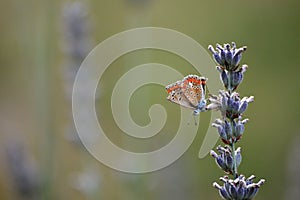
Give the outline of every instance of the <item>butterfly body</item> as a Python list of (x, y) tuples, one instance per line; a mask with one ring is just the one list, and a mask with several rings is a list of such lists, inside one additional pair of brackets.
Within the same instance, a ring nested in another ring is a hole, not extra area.
[(184, 107), (195, 110), (194, 111), (194, 115), (199, 115), (200, 112), (205, 111), (206, 104), (205, 95), (206, 91), (206, 87), (205, 89), (207, 78), (203, 77), (200, 77), (196, 75), (188, 75), (181, 80), (167, 86), (166, 85), (166, 89), (169, 95), (167, 99), (174, 103), (178, 104)]

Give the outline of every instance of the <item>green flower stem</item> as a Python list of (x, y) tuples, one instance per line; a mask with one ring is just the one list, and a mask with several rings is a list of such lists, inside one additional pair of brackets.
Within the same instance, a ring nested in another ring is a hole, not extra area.
[[(233, 174), (234, 178), (237, 178), (238, 176), (238, 172), (236, 163), (235, 148), (235, 143), (234, 140), (230, 146), (231, 148), (231, 152), (233, 160)], [(231, 87), (231, 81), (232, 73), (229, 71), (228, 73), (230, 78), (228, 80), (228, 87), (227, 92), (228, 90), (229, 94), (231, 94), (233, 89)], [(233, 131), (233, 119), (234, 118), (230, 117), (230, 125)]]
[(231, 71), (226, 72), (228, 73), (228, 78), (229, 76), (228, 81), (228, 89), (227, 89), (230, 95), (233, 91), (233, 88), (231, 87), (232, 83), (231, 84), (232, 79), (231, 81), (232, 73)]
[(237, 178), (238, 176), (238, 172), (236, 163), (235, 148), (235, 143), (233, 142), (230, 147), (231, 147), (233, 162), (233, 174), (234, 178)]

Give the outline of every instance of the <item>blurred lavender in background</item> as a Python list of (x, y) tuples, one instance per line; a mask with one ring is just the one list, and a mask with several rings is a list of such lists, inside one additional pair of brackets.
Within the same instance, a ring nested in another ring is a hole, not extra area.
[(82, 172), (72, 174), (70, 178), (70, 183), (73, 188), (79, 191), (88, 197), (95, 196), (95, 194), (99, 191), (101, 182), (100, 178), (99, 169), (91, 166), (89, 166), (82, 170)]
[[(63, 68), (63, 72), (65, 92), (66, 99), (68, 100), (67, 105), (69, 112), (69, 118), (71, 124), (67, 125), (65, 135), (66, 139), (74, 144), (77, 144), (81, 147), (83, 147), (82, 143), (81, 143), (75, 128), (73, 121), (71, 108), (72, 102), (71, 103), (73, 85), (77, 72), (81, 65), (81, 64), (91, 49), (91, 26), (88, 15), (88, 8), (87, 4), (82, 1), (76, 1), (64, 4), (62, 11), (63, 20), (61, 25), (62, 31), (62, 49), (65, 56)], [(83, 99), (85, 96), (85, 91), (81, 91)]]
[(292, 143), (290, 145), (286, 145), (289, 147), (288, 153), (289, 152), (287, 159), (287, 168), (286, 173), (287, 171), (285, 183), (289, 186), (287, 188), (286, 186), (285, 196), (284, 200), (298, 200), (300, 196), (300, 152), (300, 145), (299, 147), (300, 141), (300, 136), (298, 135), (297, 137), (293, 139)]
[(6, 154), (8, 171), (11, 175), (13, 188), (15, 190), (15, 194), (18, 194), (18, 199), (31, 200), (39, 199), (40, 186), (41, 180), (36, 165), (36, 163), (28, 149), (23, 145), (22, 141), (14, 139), (9, 141), (6, 146)]
[(88, 19), (88, 8), (84, 1), (76, 1), (74, 2), (69, 2), (64, 5), (62, 12), (63, 18), (61, 26), (62, 26), (62, 31), (63, 39), (62, 44), (63, 44), (62, 48), (66, 58), (65, 60), (64, 69), (66, 97), (71, 100), (73, 83), (77, 72), (82, 62), (87, 55), (91, 49), (91, 40), (90, 36), (91, 26)]
[[(89, 12), (87, 4), (82, 1), (76, 1), (74, 2), (69, 2), (65, 4), (62, 11), (63, 19), (62, 29), (63, 31), (63, 51), (65, 55), (65, 63), (63, 67), (63, 73), (65, 80), (64, 80), (66, 99), (70, 102), (68, 102), (70, 114), (69, 124), (67, 126), (65, 134), (65, 139), (78, 147), (81, 153), (77, 155), (81, 158), (82, 168), (81, 172), (72, 172), (70, 175), (70, 186), (83, 194), (88, 199), (98, 199), (97, 194), (100, 189), (100, 176), (99, 169), (95, 167), (95, 163), (93, 159), (86, 159), (86, 157), (90, 158), (84, 148), (76, 131), (72, 118), (71, 108), (72, 102), (71, 103), (72, 95), (72, 89), (76, 74), (81, 64), (91, 49), (91, 35), (90, 37), (91, 25), (89, 19), (88, 12)], [(82, 98), (85, 98), (85, 91), (82, 91)]]

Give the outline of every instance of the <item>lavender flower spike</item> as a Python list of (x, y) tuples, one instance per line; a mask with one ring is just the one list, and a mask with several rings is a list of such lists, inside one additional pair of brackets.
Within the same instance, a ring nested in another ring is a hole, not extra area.
[(265, 181), (266, 180), (262, 179), (257, 183), (253, 183), (252, 180), (250, 182), (247, 178), (247, 182), (244, 175), (240, 175), (239, 177), (233, 180), (228, 178), (228, 176), (221, 177), (220, 180), (224, 182), (223, 186), (220, 186), (217, 182), (213, 183), (213, 186), (218, 189), (221, 196), (225, 199), (232, 200), (237, 200), (235, 199), (242, 200), (250, 200), (254, 198), (258, 191), (261, 186)]
[(245, 50), (246, 52), (247, 47), (245, 46), (238, 49), (236, 49), (236, 45), (233, 41), (232, 46), (229, 45), (231, 44), (224, 44), (223, 47), (221, 45), (217, 44), (216, 47), (217, 51), (214, 49), (212, 45), (209, 45), (208, 48), (212, 53), (215, 61), (222, 67), (230, 71), (236, 70), (242, 57), (242, 54)]
[(218, 95), (210, 94), (208, 100), (210, 103), (206, 106), (206, 110), (216, 110), (221, 112), (222, 118), (215, 121), (212, 126), (217, 128), (220, 138), (225, 145), (224, 147), (220, 146), (217, 147), (217, 152), (211, 150), (210, 155), (214, 158), (216, 163), (225, 173), (233, 176), (233, 180), (227, 176), (222, 177), (219, 179), (223, 182), (222, 186), (215, 182), (213, 184), (214, 187), (218, 189), (220, 195), (223, 199), (230, 200), (250, 200), (255, 197), (260, 187), (266, 180), (262, 179), (257, 183), (253, 183), (254, 176), (253, 175), (246, 179), (245, 176), (238, 173), (238, 168), (242, 161), (241, 148), (239, 147), (235, 147), (236, 143), (242, 138), (245, 130), (245, 124), (250, 120), (242, 118), (244, 113), (247, 109), (249, 104), (254, 101), (254, 96), (240, 98), (240, 94), (235, 91), (242, 82), (244, 78), (244, 74), (249, 66), (245, 65), (239, 66), (239, 64), (242, 57), (242, 53), (246, 50), (245, 46), (237, 49), (236, 45), (233, 41), (232, 44), (216, 45), (216, 51), (210, 44), (208, 48), (212, 53), (215, 60), (218, 64), (216, 68), (220, 74), (220, 78), (226, 90), (220, 90)]

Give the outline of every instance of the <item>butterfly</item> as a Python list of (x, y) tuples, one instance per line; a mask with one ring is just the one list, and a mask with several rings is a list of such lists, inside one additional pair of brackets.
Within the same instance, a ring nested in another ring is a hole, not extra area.
[(205, 111), (206, 105), (205, 95), (206, 93), (206, 82), (208, 79), (204, 77), (200, 77), (196, 75), (188, 75), (181, 80), (167, 86), (166, 85), (166, 89), (169, 95), (167, 99), (172, 102), (193, 110), (193, 114), (195, 115), (199, 115), (199, 113)]

